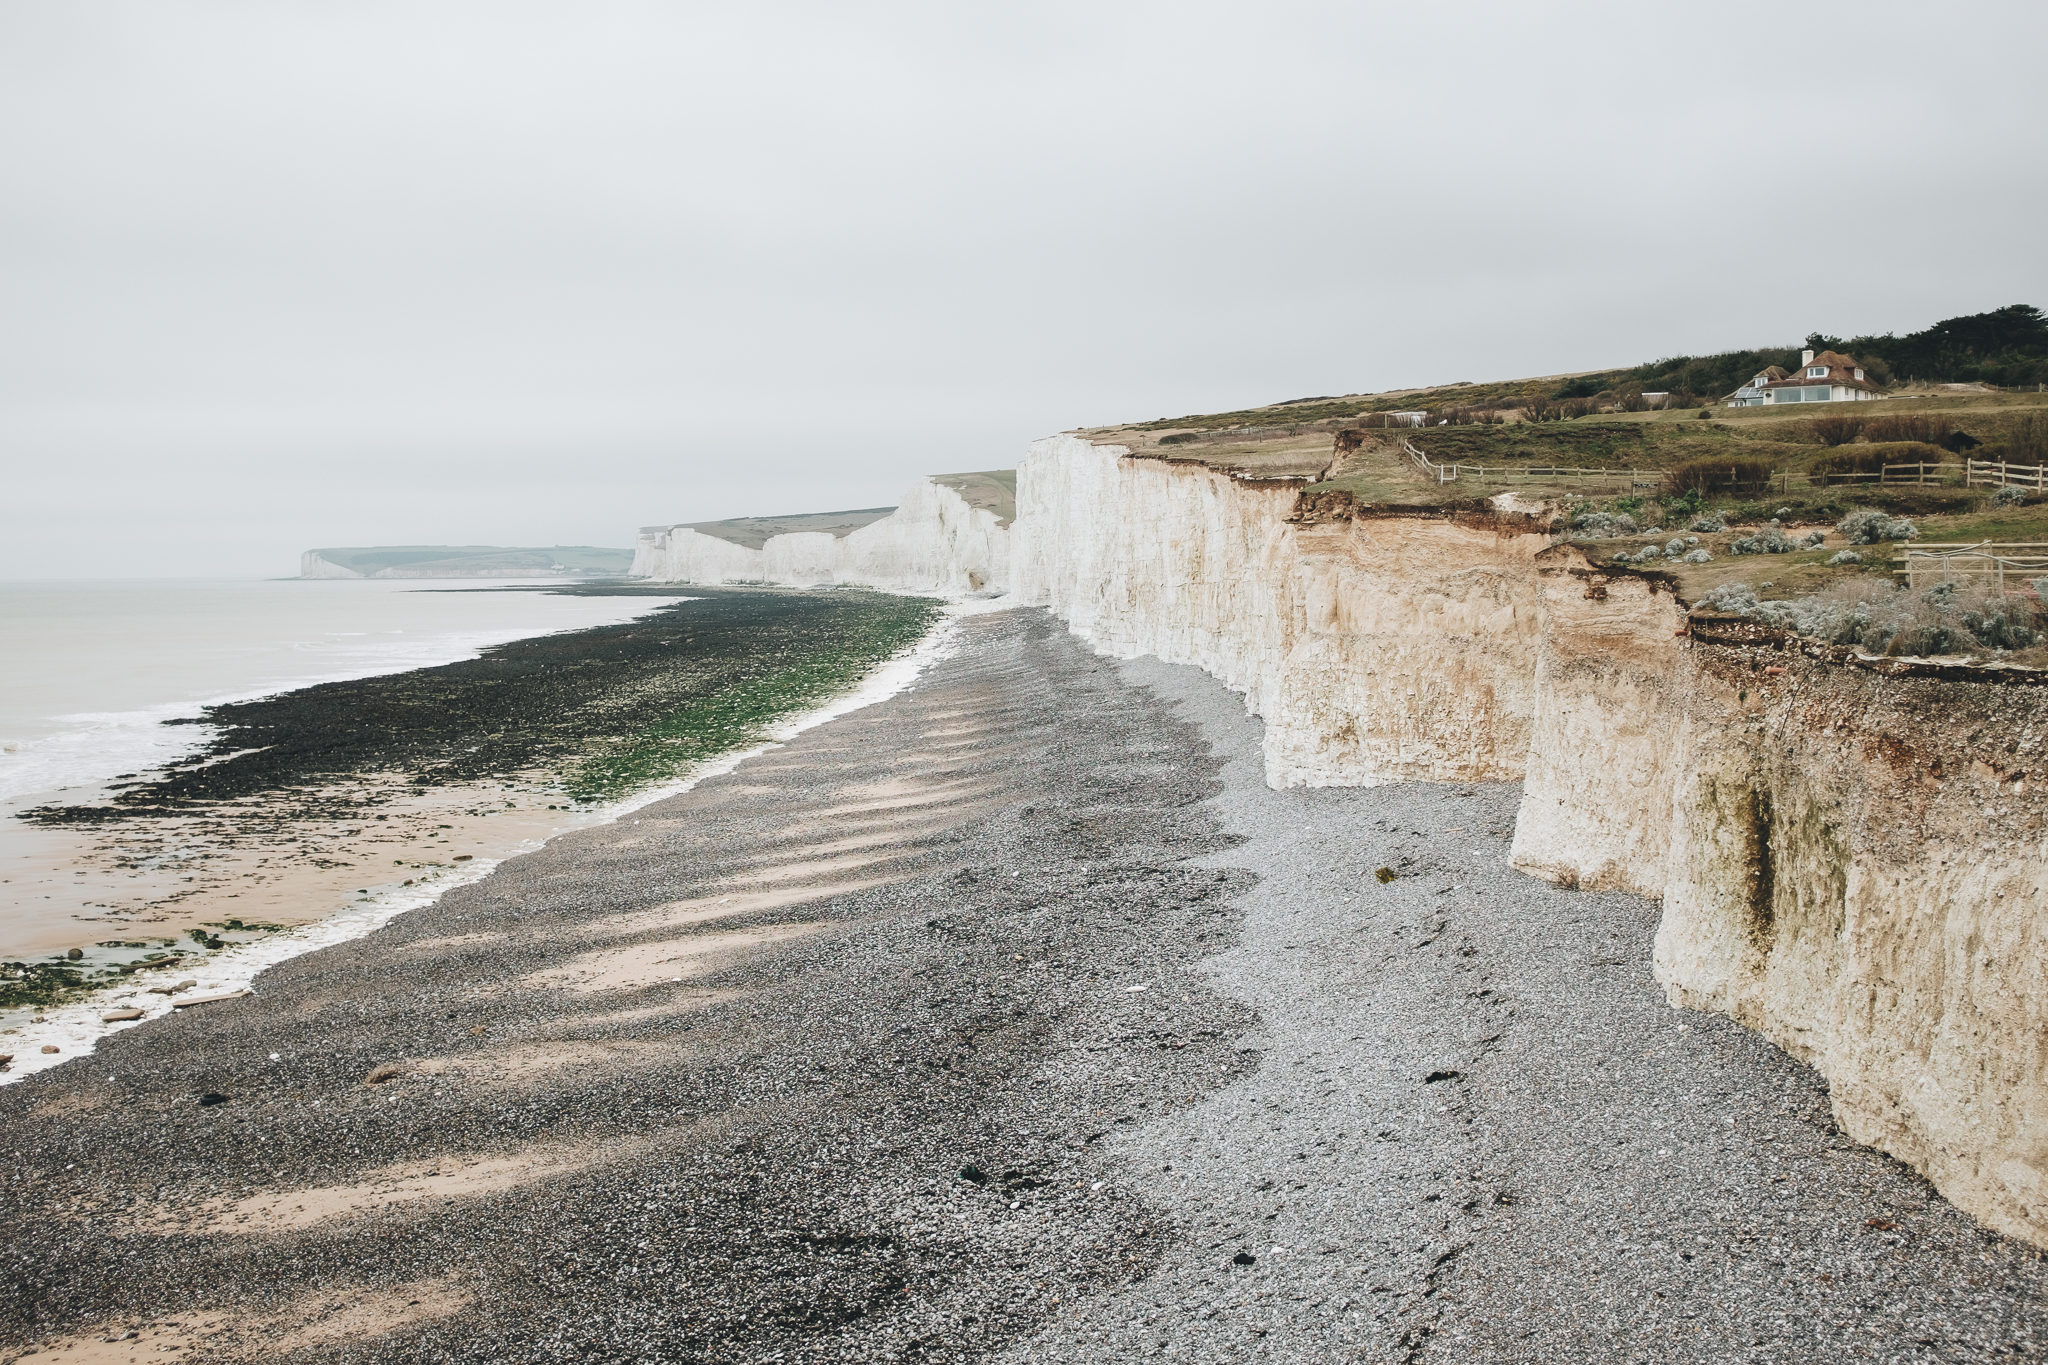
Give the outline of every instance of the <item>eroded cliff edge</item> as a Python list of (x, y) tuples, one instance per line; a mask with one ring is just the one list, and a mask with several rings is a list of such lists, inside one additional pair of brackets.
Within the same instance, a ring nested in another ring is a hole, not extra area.
[(2036, 674), (1874, 664), (1746, 625), (1695, 618), (1656, 577), (1611, 575), (1551, 538), (1545, 520), (1486, 503), (1395, 514), (1320, 495), (1308, 478), (1248, 480), (1065, 436), (1035, 443), (1018, 473), (1012, 592), (1051, 608), (1100, 649), (1198, 665), (1237, 688), (1266, 723), (1266, 773), (1275, 785), (1514, 779), (1525, 783), (1513, 852), (1518, 867), (1555, 881), (1636, 891), (1664, 901), (1655, 968), (1673, 1003), (1731, 1013), (1826, 1075), (1843, 1129), (1921, 1169), (1955, 1203), (1995, 1228), (2048, 1246), (2048, 1088), (2043, 1079), (2048, 957), (2038, 925), (2048, 907), (2048, 695)]

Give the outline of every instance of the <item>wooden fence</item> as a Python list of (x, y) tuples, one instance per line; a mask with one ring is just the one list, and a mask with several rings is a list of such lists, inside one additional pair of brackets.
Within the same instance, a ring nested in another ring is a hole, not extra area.
[(1989, 588), (1999, 592), (2032, 590), (2032, 580), (2048, 577), (2048, 543), (1984, 541), (1966, 544), (1924, 544), (1905, 547), (1905, 567), (1893, 572), (1914, 589), (1945, 582)]
[(1658, 471), (1629, 469), (1605, 469), (1578, 467), (1543, 467), (1501, 466), (1489, 467), (1456, 463), (1439, 463), (1432, 461), (1412, 441), (1403, 440), (1403, 450), (1424, 474), (1439, 484), (1465, 479), (1510, 481), (1528, 480), (1625, 484), (1629, 490), (1656, 488), (1662, 483), (1662, 474)]
[[(1743, 488), (1790, 493), (1794, 487), (1824, 487), (1837, 484), (1869, 483), (1890, 486), (1938, 486), (1956, 482), (1966, 486), (2018, 487), (2048, 492), (2048, 466), (2009, 464), (2005, 462), (1970, 459), (1963, 462), (1917, 462), (1882, 465), (1878, 470), (1816, 471), (1774, 470), (1762, 483), (1733, 474), (1719, 483), (1731, 490)], [(1404, 437), (1401, 448), (1423, 474), (1439, 484), (1462, 480), (1624, 483), (1630, 491), (1660, 487), (1664, 473), (1655, 470), (1560, 467), (1485, 466), (1434, 462), (1418, 447)]]
[(1967, 461), (1965, 480), (1966, 486), (1984, 485), (2027, 488), (2048, 491), (2048, 465), (2017, 465), (1999, 461), (1981, 461), (1973, 458)]

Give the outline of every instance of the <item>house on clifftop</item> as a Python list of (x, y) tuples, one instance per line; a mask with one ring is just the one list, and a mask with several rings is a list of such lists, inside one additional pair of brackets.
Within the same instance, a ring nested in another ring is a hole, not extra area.
[(1861, 401), (1884, 396), (1867, 378), (1864, 370), (1852, 357), (1829, 350), (1817, 354), (1810, 349), (1803, 351), (1799, 369), (1791, 374), (1774, 365), (1766, 368), (1724, 400), (1726, 406), (1743, 407), (1809, 402)]

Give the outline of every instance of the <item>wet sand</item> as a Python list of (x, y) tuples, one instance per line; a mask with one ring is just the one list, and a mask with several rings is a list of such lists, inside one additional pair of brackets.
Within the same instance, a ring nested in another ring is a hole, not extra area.
[[(10, 922), (0, 958), (28, 958), (92, 946), (100, 939), (184, 940), (192, 928), (229, 921), (290, 926), (322, 920), (364, 892), (381, 892), (483, 857), (504, 856), (577, 824), (536, 773), (528, 781), (416, 790), (394, 783), (375, 810), (344, 819), (301, 819), (295, 812), (253, 801), (246, 809), (127, 822), (111, 828), (45, 827), (13, 832), (14, 855), (0, 869), (0, 896), (33, 912)], [(109, 952), (109, 961), (134, 954)]]
[(0, 1354), (32, 1360), (537, 1361), (1960, 1360), (2037, 1357), (2048, 1344), (2048, 1270), (2039, 1254), (1974, 1227), (1899, 1166), (1832, 1133), (1817, 1077), (1727, 1021), (1668, 1010), (1647, 973), (1649, 903), (1534, 884), (1505, 865), (1512, 789), (1426, 787), (1270, 792), (1258, 781), (1257, 727), (1214, 682), (1186, 671), (1096, 660), (1039, 612), (964, 621), (963, 647), (909, 690), (614, 825), (572, 833), (370, 936), (282, 964), (243, 997), (133, 1028), (91, 1057), (0, 1091), (8, 1244), (0, 1254)]

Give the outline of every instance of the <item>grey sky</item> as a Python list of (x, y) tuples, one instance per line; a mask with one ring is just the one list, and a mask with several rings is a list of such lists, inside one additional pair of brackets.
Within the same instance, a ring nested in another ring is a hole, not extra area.
[(1499, 4), (748, 3), (0, 0), (0, 576), (291, 573), (304, 546), (398, 542), (626, 543), (639, 523), (887, 503), (918, 472), (1011, 465), (1030, 437), (1066, 427), (1335, 392), (1586, 368), (1833, 332), (1918, 328), (1944, 315), (2048, 298), (2044, 252), (2047, 5)]

